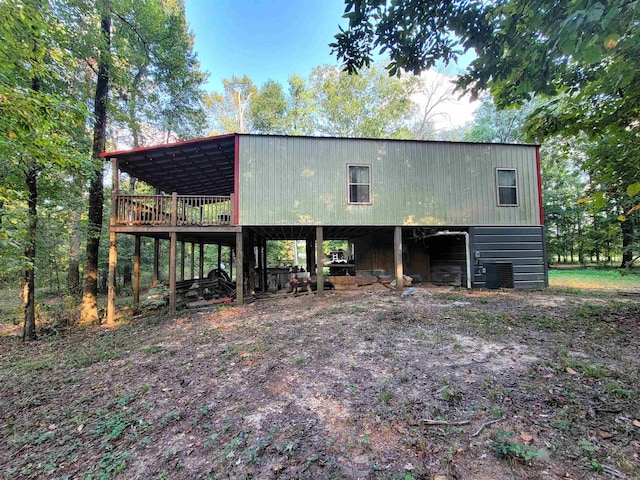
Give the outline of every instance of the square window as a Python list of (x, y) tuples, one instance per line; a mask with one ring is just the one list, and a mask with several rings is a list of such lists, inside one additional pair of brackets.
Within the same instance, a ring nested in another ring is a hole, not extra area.
[(348, 187), (348, 204), (372, 204), (371, 179), (371, 169), (370, 165), (348, 165), (347, 179)]
[(518, 202), (517, 169), (507, 168), (497, 168), (496, 171), (497, 198), (498, 206), (517, 206)]

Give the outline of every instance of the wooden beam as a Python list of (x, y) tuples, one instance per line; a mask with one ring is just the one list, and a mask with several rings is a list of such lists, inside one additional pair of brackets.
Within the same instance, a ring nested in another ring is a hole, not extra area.
[(140, 298), (140, 264), (141, 242), (141, 236), (137, 235), (135, 236), (134, 251), (134, 258), (133, 271), (134, 275), (133, 282), (133, 301), (135, 306), (139, 308)]
[(186, 249), (185, 242), (181, 240), (180, 245), (180, 281), (186, 280), (185, 279), (185, 263)]
[(264, 276), (265, 270), (263, 260), (264, 260), (263, 251), (263, 238), (259, 236), (257, 238), (257, 253), (258, 257), (257, 260), (258, 266), (258, 270), (260, 274), (259, 282), (261, 286), (261, 291), (265, 292)]
[(201, 241), (199, 244), (199, 277), (200, 279), (204, 278), (204, 245)]
[(255, 281), (256, 257), (255, 252), (256, 238), (254, 232), (249, 232), (248, 239), (247, 257), (248, 291), (250, 295), (255, 295)]
[(403, 260), (402, 230), (402, 227), (396, 225), (394, 232), (394, 255), (395, 269), (396, 291), (402, 291), (404, 287)]
[(305, 240), (306, 247), (305, 245), (306, 253), (306, 272), (313, 272), (315, 263), (314, 258), (314, 242), (310, 237)]
[(109, 239), (109, 250), (107, 306), (107, 324), (111, 325), (115, 323), (116, 282), (117, 250), (117, 233), (111, 229), (115, 224), (117, 209), (117, 195), (119, 192), (119, 179), (120, 175), (119, 168), (119, 163), (117, 158), (112, 158), (112, 181), (111, 204)]
[(113, 232), (110, 232), (109, 237), (109, 253), (108, 276), (107, 314), (107, 324), (112, 326), (115, 322), (115, 313), (116, 291), (116, 277), (117, 255), (117, 233)]
[(178, 197), (177, 192), (172, 192), (171, 211), (171, 217), (170, 222), (172, 226), (176, 226), (177, 224), (178, 201)]
[(241, 231), (241, 227), (235, 226), (182, 226), (160, 225), (156, 226), (148, 225), (114, 225), (113, 230), (118, 233), (122, 233), (150, 235), (156, 234), (168, 237), (169, 232), (175, 232), (183, 234), (196, 233), (194, 234), (211, 233), (236, 233)]
[(153, 274), (152, 285), (155, 286), (159, 283), (160, 279), (159, 272), (159, 268), (160, 246), (160, 239), (156, 238), (154, 240), (154, 246), (153, 269)]
[(243, 304), (243, 239), (243, 235), (241, 231), (236, 234), (236, 302), (239, 306)]
[(324, 274), (323, 270), (324, 264), (323, 239), (323, 226), (316, 226), (316, 266), (317, 288), (317, 296), (321, 298), (324, 294)]
[(112, 168), (112, 194), (115, 195), (119, 194), (119, 180), (120, 176), (119, 163), (118, 158), (114, 157), (115, 158), (111, 158)]
[(191, 248), (190, 249), (190, 262), (191, 260), (190, 267), (190, 277), (192, 280), (195, 276), (195, 245), (192, 241), (190, 244)]
[(169, 280), (170, 298), (169, 303), (169, 307), (170, 315), (174, 316), (176, 312), (176, 266), (177, 234), (174, 232), (172, 232), (170, 238)]
[(262, 241), (262, 253), (263, 257), (262, 266), (263, 281), (262, 282), (263, 288), (263, 292), (266, 292), (267, 290), (268, 275), (267, 270), (267, 240), (263, 236)]

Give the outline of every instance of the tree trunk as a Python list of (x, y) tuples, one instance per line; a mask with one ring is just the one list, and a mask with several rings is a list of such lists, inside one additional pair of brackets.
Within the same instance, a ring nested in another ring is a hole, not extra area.
[(98, 287), (98, 256), (103, 217), (103, 162), (99, 154), (104, 151), (106, 138), (107, 112), (110, 60), (111, 19), (110, 12), (104, 11), (101, 21), (101, 32), (104, 42), (100, 54), (94, 104), (94, 112), (95, 120), (93, 140), (93, 152), (94, 170), (89, 191), (88, 233), (86, 251), (86, 263), (84, 275), (84, 293), (82, 301), (80, 316), (80, 325), (86, 325), (98, 323), (97, 293)]
[(35, 311), (35, 268), (36, 242), (37, 216), (37, 180), (38, 172), (36, 166), (30, 161), (26, 175), (26, 182), (28, 193), (28, 238), (25, 250), (26, 265), (25, 269), (23, 297), (24, 315), (24, 320), (23, 341), (30, 341), (36, 339)]
[[(27, 243), (25, 247), (25, 257), (26, 263), (24, 275), (24, 283), (22, 296), (23, 300), (24, 314), (24, 318), (23, 341), (36, 340), (35, 310), (35, 267), (36, 245), (37, 217), (37, 183), (38, 171), (37, 166), (33, 160), (29, 159), (25, 179), (28, 195), (28, 226)], [(40, 90), (40, 80), (35, 76), (31, 81), (31, 89), (36, 92)]]
[(577, 230), (578, 234), (577, 239), (578, 245), (578, 261), (581, 266), (585, 266), (586, 262), (584, 256), (584, 238), (581, 219), (578, 215), (577, 224)]
[(622, 260), (620, 268), (626, 268), (630, 265), (633, 260), (633, 252), (632, 248), (633, 240), (634, 234), (633, 236), (634, 230), (632, 220), (628, 220), (619, 223), (622, 231), (622, 249), (623, 251)]

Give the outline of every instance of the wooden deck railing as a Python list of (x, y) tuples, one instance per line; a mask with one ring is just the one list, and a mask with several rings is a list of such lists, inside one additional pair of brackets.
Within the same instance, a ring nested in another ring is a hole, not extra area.
[(116, 195), (114, 199), (115, 203), (115, 224), (120, 225), (182, 226), (205, 226), (232, 225), (232, 196), (216, 196), (182, 195), (172, 194), (174, 195)]

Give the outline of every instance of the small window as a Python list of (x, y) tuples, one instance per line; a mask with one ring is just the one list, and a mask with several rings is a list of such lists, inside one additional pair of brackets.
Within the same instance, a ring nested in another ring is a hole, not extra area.
[(371, 179), (371, 167), (368, 165), (348, 165), (348, 204), (372, 204)]
[(508, 168), (497, 168), (496, 171), (497, 196), (498, 206), (518, 206), (517, 176), (516, 169)]

